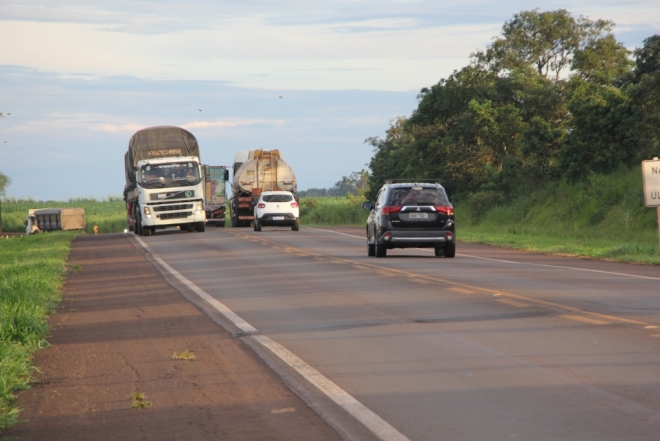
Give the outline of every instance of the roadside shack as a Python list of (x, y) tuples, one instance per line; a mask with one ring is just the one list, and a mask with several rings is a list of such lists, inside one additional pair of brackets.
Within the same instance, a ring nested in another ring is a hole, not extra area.
[(32, 234), (45, 231), (66, 230), (80, 230), (85, 228), (85, 210), (82, 208), (47, 208), (43, 209), (30, 209), (28, 216), (24, 224), (27, 234)]

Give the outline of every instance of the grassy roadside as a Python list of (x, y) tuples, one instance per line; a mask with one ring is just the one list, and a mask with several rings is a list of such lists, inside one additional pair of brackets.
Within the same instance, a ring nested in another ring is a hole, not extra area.
[(85, 231), (92, 234), (94, 225), (99, 227), (99, 233), (110, 233), (123, 231), (126, 227), (126, 213), (125, 204), (121, 198), (111, 196), (102, 200), (97, 200), (93, 198), (85, 199), (71, 199), (65, 202), (61, 201), (39, 201), (7, 198), (2, 200), (2, 232), (25, 232), (24, 223), (29, 209), (54, 208), (63, 208), (76, 207), (85, 209), (86, 223)]
[(31, 365), (32, 355), (35, 351), (48, 345), (46, 339), (48, 332), (47, 319), (60, 301), (60, 289), (63, 281), (66, 257), (70, 249), (73, 238), (80, 233), (66, 232), (55, 232), (31, 236), (10, 238), (0, 240), (0, 431), (16, 423), (20, 411), (15, 404), (14, 392), (28, 387), (36, 368)]
[(488, 244), (503, 247), (528, 250), (545, 253), (568, 255), (625, 262), (660, 265), (660, 247), (658, 243), (657, 210), (644, 206), (641, 173), (638, 167), (632, 170), (623, 170), (608, 176), (594, 175), (585, 181), (577, 184), (558, 182), (510, 200), (491, 195), (497, 202), (489, 204), (486, 198), (475, 198), (456, 205), (457, 235), (460, 241)]
[(307, 226), (363, 226), (366, 222), (369, 212), (362, 207), (363, 200), (357, 197), (347, 196), (349, 197), (322, 197), (300, 198), (300, 212), (301, 224)]

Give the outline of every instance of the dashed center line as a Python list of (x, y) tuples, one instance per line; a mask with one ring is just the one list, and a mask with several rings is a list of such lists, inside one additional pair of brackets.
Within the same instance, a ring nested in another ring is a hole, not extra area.
[(530, 307), (531, 305), (526, 303), (520, 302), (513, 300), (502, 298), (495, 300), (499, 303), (505, 304), (507, 305), (521, 308), (526, 307)]
[(581, 322), (596, 325), (603, 325), (610, 324), (610, 322), (590, 318), (576, 315), (568, 314), (563, 314), (558, 316), (567, 319)]
[(446, 289), (452, 291), (457, 292), (463, 294), (476, 294), (476, 291), (473, 291), (468, 289), (456, 287), (451, 287)]

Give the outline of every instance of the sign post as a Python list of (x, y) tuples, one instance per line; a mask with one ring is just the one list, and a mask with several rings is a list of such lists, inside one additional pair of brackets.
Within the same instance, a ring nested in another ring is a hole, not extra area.
[(660, 242), (660, 161), (658, 157), (654, 157), (653, 160), (642, 161), (642, 170), (644, 185), (644, 191), (645, 205), (648, 207), (656, 207), (658, 219), (659, 244)]

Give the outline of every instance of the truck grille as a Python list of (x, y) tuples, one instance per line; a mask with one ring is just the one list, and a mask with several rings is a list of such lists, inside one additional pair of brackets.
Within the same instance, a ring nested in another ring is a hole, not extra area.
[(156, 212), (172, 211), (185, 210), (187, 209), (190, 210), (193, 208), (193, 204), (180, 204), (178, 205), (168, 205), (154, 206), (153, 209)]
[(172, 213), (163, 213), (156, 215), (161, 219), (173, 219), (186, 218), (193, 215), (193, 213), (191, 212), (174, 212)]

